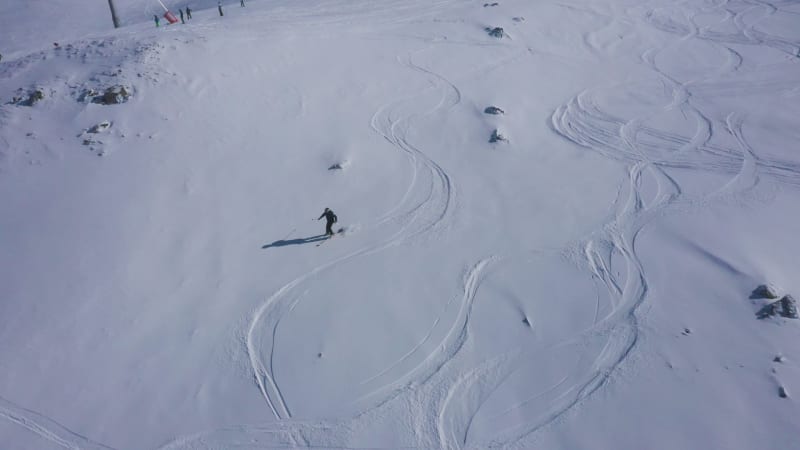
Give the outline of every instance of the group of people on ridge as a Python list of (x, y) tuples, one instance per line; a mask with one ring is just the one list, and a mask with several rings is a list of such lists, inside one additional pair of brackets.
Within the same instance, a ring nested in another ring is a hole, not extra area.
[[(179, 14), (181, 23), (185, 24), (185, 17), (186, 17), (186, 20), (193, 19), (191, 14), (192, 10), (187, 5), (186, 9), (186, 16), (184, 14), (184, 10), (179, 8)], [(218, 0), (218, 11), (220, 16), (224, 16), (222, 6), (222, 2)], [(160, 19), (158, 15), (154, 15), (154, 20), (156, 27), (160, 27)], [(245, 0), (240, 0), (240, 6), (245, 8)]]
[[(185, 24), (185, 18), (183, 9), (179, 9), (179, 12), (181, 23)], [(187, 5), (186, 10), (186, 19), (191, 19), (192, 15), (191, 14), (192, 10)], [(156, 27), (160, 27), (160, 19), (158, 15), (154, 15), (154, 20)]]

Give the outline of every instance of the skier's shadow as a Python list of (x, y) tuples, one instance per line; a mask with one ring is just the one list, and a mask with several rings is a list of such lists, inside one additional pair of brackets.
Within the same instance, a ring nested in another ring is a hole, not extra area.
[(266, 249), (274, 247), (280, 247), (292, 245), (298, 245), (311, 243), (321, 241), (326, 239), (328, 237), (324, 234), (313, 236), (310, 237), (287, 240), (279, 240), (274, 242), (270, 244), (266, 244), (261, 247), (262, 249)]

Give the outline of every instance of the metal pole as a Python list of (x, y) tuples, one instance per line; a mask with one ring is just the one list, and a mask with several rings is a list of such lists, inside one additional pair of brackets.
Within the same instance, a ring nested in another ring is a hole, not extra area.
[(114, 5), (113, 0), (108, 0), (109, 5), (112, 17), (112, 20), (115, 28), (119, 28), (119, 20), (115, 10), (115, 6)]

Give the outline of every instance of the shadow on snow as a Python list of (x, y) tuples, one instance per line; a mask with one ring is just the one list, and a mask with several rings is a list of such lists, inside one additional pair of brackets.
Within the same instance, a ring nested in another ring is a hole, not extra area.
[(266, 244), (261, 247), (262, 249), (266, 249), (274, 247), (280, 247), (292, 245), (298, 245), (311, 243), (321, 241), (326, 239), (328, 237), (324, 234), (303, 238), (294, 239), (288, 240), (279, 240), (274, 242), (270, 244)]

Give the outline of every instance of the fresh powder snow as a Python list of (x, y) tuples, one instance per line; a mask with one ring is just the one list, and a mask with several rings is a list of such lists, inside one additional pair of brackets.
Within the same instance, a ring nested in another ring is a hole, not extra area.
[[(114, 29), (107, 2), (83, 0), (7, 0), (0, 10), (0, 449), (460, 448), (565, 449), (800, 449), (800, 321), (795, 318), (800, 281), (800, 0), (728, 0), (280, 0), (162, 1), (183, 23), (168, 24), (158, 0), (114, 0), (121, 27)], [(324, 208), (338, 215), (334, 238), (325, 238)]]

